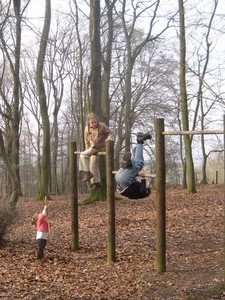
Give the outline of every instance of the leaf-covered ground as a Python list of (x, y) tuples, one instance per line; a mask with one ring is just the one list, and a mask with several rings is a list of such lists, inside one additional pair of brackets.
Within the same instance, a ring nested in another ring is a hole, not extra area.
[[(224, 260), (223, 250), (224, 226), (223, 222), (224, 202), (224, 186), (211, 185), (204, 187), (198, 187), (195, 195), (185, 195), (185, 191), (179, 188), (168, 189), (166, 193), (167, 199), (167, 253), (166, 272), (161, 274), (156, 273), (156, 195), (154, 190), (149, 198), (140, 200), (129, 200), (124, 198), (123, 202), (116, 202), (116, 262), (112, 264), (107, 264), (107, 211), (105, 202), (98, 202), (85, 206), (79, 206), (79, 250), (71, 253), (70, 216), (70, 196), (53, 196), (49, 204), (48, 218), (54, 223), (45, 251), (46, 261), (39, 264), (36, 259), (36, 228), (29, 224), (32, 214), (42, 209), (44, 203), (36, 202), (30, 198), (20, 198), (18, 205), (19, 219), (7, 235), (5, 247), (0, 248), (0, 299), (152, 299), (225, 299), (225, 294), (222, 289), (224, 276), (223, 271)], [(79, 201), (83, 200), (88, 195), (81, 195)]]

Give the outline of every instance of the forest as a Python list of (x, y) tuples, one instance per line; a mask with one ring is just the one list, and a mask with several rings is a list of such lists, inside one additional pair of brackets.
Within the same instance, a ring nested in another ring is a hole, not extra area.
[[(224, 299), (224, 133), (224, 100), (225, 62), (224, 57), (225, 27), (224, 0), (101, 0), (0, 0), (0, 299), (124, 299)], [(71, 246), (72, 226), (71, 163), (70, 144), (76, 142), (76, 151), (85, 150), (84, 130), (89, 112), (94, 112), (113, 132), (114, 170), (118, 170), (124, 153), (134, 151), (137, 132), (149, 132), (153, 138), (144, 143), (145, 173), (155, 174), (157, 169), (156, 140), (156, 120), (163, 119), (166, 132), (189, 132), (184, 135), (165, 135), (166, 195), (165, 219), (166, 227), (166, 245), (165, 270), (161, 273), (156, 271), (157, 241), (157, 209), (158, 205), (157, 178), (148, 179), (152, 191), (149, 196), (139, 200), (128, 199), (115, 192), (115, 260), (112, 264), (107, 261), (107, 227), (106, 166), (105, 156), (100, 156), (100, 170), (103, 185), (96, 191), (90, 191), (90, 184), (81, 182), (81, 174), (77, 172), (79, 224), (79, 248), (74, 251)], [(37, 228), (31, 224), (31, 216), (42, 209), (48, 203), (48, 217), (53, 223), (48, 239), (44, 258), (39, 261), (36, 254), (36, 240)]]
[[(222, 45), (224, 41), (224, 14), (221, 14), (221, 0), (187, 1), (180, 1), (96, 0), (87, 1), (69, 0), (63, 2), (46, 0), (40, 1), (22, 0), (20, 1), (1, 1), (0, 54), (0, 166), (1, 194), (10, 210), (14, 210), (20, 195), (37, 197), (41, 199), (52, 194), (62, 195), (70, 193), (69, 170), (69, 141), (76, 141), (78, 150), (84, 150), (84, 139), (83, 135), (87, 113), (93, 111), (98, 115), (101, 121), (108, 125), (114, 133), (115, 171), (119, 167), (121, 157), (125, 151), (131, 151), (135, 143), (135, 132), (146, 131), (152, 134), (153, 140), (145, 145), (146, 172), (155, 174), (155, 163), (154, 123), (156, 118), (164, 118), (166, 130), (223, 130), (224, 96), (224, 53)], [(195, 192), (195, 183), (211, 184), (212, 178), (209, 174), (209, 170), (214, 167), (223, 176), (223, 145), (221, 136), (217, 135), (211, 136), (202, 135), (198, 136), (171, 137), (166, 139), (167, 185), (182, 184), (189, 194)], [(88, 191), (88, 186), (79, 185), (80, 193)]]

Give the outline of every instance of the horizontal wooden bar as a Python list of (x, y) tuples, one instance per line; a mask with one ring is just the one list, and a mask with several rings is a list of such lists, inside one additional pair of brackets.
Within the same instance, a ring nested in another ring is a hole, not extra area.
[(206, 131), (181, 131), (169, 132), (165, 131), (161, 133), (164, 135), (190, 135), (207, 134), (224, 134), (224, 131), (220, 130), (208, 130)]
[[(106, 152), (98, 152), (94, 155), (106, 155)], [(78, 155), (82, 153), (83, 152), (77, 151), (76, 151), (73, 153)]]
[[(156, 174), (142, 174), (140, 175), (136, 175), (139, 177), (145, 177), (152, 178), (156, 178)], [(112, 174), (116, 174), (118, 172), (116, 171), (112, 171)]]

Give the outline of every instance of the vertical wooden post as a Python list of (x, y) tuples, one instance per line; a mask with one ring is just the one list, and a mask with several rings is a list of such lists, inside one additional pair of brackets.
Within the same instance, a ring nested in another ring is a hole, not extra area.
[(70, 162), (70, 184), (71, 204), (71, 233), (72, 239), (71, 250), (74, 251), (78, 250), (79, 246), (78, 229), (78, 200), (77, 179), (77, 157), (74, 153), (76, 150), (76, 142), (70, 142), (69, 148)]
[(165, 210), (166, 212), (165, 188), (165, 144), (164, 135), (161, 134), (164, 130), (164, 119), (156, 119), (155, 122), (156, 147), (156, 198), (157, 196), (156, 203), (156, 230), (157, 234), (156, 243), (156, 262), (157, 272), (166, 272), (166, 221), (165, 219), (166, 215)]
[(107, 227), (108, 249), (108, 263), (116, 261), (115, 260), (115, 201), (114, 180), (114, 176), (112, 172), (114, 168), (114, 142), (112, 141), (107, 141), (106, 144), (106, 166), (107, 198)]

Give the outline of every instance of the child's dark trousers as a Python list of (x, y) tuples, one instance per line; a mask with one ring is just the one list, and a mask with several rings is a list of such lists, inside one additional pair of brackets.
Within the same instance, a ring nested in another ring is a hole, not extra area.
[(42, 259), (44, 256), (44, 251), (46, 244), (47, 240), (45, 239), (37, 239), (37, 259)]

